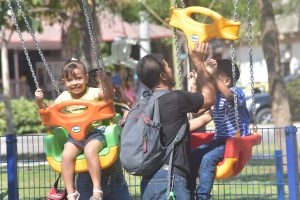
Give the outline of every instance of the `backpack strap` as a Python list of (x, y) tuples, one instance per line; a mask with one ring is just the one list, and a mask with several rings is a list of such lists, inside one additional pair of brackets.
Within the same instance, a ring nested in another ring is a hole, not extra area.
[(167, 151), (167, 155), (171, 154), (170, 155), (168, 166), (169, 166), (168, 171), (168, 185), (167, 190), (168, 198), (166, 199), (173, 199), (172, 195), (174, 195), (174, 193), (172, 193), (174, 184), (173, 185), (174, 181), (173, 166), (173, 161), (174, 149), (176, 145), (180, 143), (186, 134), (187, 122), (185, 122), (180, 128), (176, 136), (173, 141), (169, 144)]
[[(174, 149), (176, 145), (180, 143), (185, 136), (187, 132), (186, 133), (187, 123), (189, 122), (185, 122), (180, 128), (176, 135), (176, 136), (168, 146), (166, 153), (166, 155), (170, 155), (169, 160), (168, 167), (169, 165), (168, 172), (168, 185), (167, 190), (168, 198), (166, 199), (173, 199), (174, 195), (173, 190), (174, 182), (173, 165), (173, 161)], [(161, 96), (169, 92), (172, 92), (169, 90), (157, 90), (153, 92), (152, 93), (152, 94), (155, 98), (154, 107), (154, 112), (153, 121), (155, 122), (160, 121), (160, 115), (158, 101), (157, 99)], [(151, 96), (151, 93), (148, 94), (150, 94)]]
[(158, 100), (159, 97), (167, 93), (172, 92), (169, 90), (157, 90), (153, 92), (152, 93), (153, 97), (155, 98), (154, 101), (154, 105), (153, 120), (154, 123), (158, 122), (160, 123), (155, 125), (157, 126), (161, 126), (160, 119), (160, 114)]
[(56, 180), (53, 186), (55, 188), (59, 187), (58, 186), (58, 183), (61, 177), (61, 175), (60, 173)]

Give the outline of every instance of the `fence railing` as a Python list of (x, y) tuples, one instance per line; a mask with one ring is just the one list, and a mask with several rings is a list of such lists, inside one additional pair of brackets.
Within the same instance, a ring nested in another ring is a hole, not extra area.
[[(258, 133), (262, 135), (262, 141), (260, 145), (256, 146), (252, 149), (252, 160), (247, 164), (239, 175), (230, 179), (215, 181), (212, 192), (213, 199), (247, 199), (251, 200), (256, 199), (276, 199), (280, 200), (287, 199), (293, 200), (300, 199), (299, 188), (299, 162), (300, 160), (297, 142), (300, 138), (296, 127), (287, 127), (283, 128), (267, 128), (259, 129)], [(58, 174), (51, 169), (46, 160), (43, 141), (45, 135), (27, 135), (17, 136), (12, 134), (5, 137), (0, 137), (0, 200), (5, 199), (13, 200), (22, 199), (45, 199)], [(126, 179), (132, 199), (140, 199), (140, 190), (139, 185), (140, 181), (140, 177), (136, 177), (125, 174)]]

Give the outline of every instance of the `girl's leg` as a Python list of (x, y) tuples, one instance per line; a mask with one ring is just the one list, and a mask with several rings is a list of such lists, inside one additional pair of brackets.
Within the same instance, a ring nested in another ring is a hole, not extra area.
[[(74, 177), (74, 161), (77, 155), (80, 153), (81, 149), (81, 148), (72, 143), (68, 142), (64, 145), (64, 149), (62, 155), (62, 174), (67, 192), (69, 194), (71, 194), (75, 192)], [(71, 195), (69, 199), (71, 199), (72, 196)], [(75, 197), (73, 198), (74, 200), (75, 198)]]
[(101, 188), (101, 169), (99, 160), (98, 156), (99, 150), (103, 148), (103, 143), (98, 140), (94, 140), (96, 139), (90, 141), (85, 145), (84, 149), (84, 153), (87, 161), (88, 168), (93, 184), (93, 196), (97, 197), (101, 197), (103, 196)]

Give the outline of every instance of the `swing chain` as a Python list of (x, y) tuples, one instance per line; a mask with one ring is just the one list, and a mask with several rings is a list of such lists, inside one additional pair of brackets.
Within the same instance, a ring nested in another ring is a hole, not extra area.
[(173, 30), (173, 32), (175, 39), (176, 56), (177, 57), (178, 73), (179, 75), (180, 89), (183, 89), (183, 80), (182, 75), (183, 77), (182, 63), (180, 59), (180, 52), (178, 39), (177, 30), (175, 27)]
[[(93, 18), (89, 16), (90, 11), (87, 4), (86, 0), (82, 0), (83, 10), (85, 17), (89, 34), (90, 38), (90, 40), (96, 59), (96, 64), (100, 72), (104, 71), (105, 73), (105, 66), (104, 61), (100, 53), (100, 50), (98, 45), (96, 48), (95, 37), (95, 33), (93, 25), (94, 23), (92, 19)], [(105, 99), (107, 99), (107, 95), (105, 86), (104, 81), (103, 79), (100, 79)]]
[(238, 4), (238, 0), (235, 0), (234, 5), (233, 19), (235, 21), (237, 21), (238, 17), (238, 11), (237, 13)]
[[(238, 107), (236, 87), (236, 78), (235, 67), (236, 63), (235, 58), (235, 48), (234, 43), (232, 40), (230, 43), (231, 48), (231, 52), (232, 68), (232, 76), (233, 84), (232, 82), (234, 89), (234, 108), (235, 112), (236, 128), (238, 134), (239, 132), (239, 120)], [(237, 19), (237, 8), (238, 0), (236, 0), (234, 3), (234, 9), (233, 18), (235, 22)], [(237, 136), (239, 135), (237, 134), (236, 134)]]
[(236, 130), (239, 130), (239, 120), (238, 107), (236, 87), (236, 78), (235, 67), (236, 63), (235, 58), (235, 50), (234, 43), (235, 42), (231, 41), (231, 52), (232, 68), (232, 77), (233, 83), (232, 83), (234, 90), (234, 106), (235, 114), (236, 126)]
[(26, 57), (26, 59), (30, 68), (31, 73), (37, 90), (39, 87), (40, 89), (39, 84), (37, 80), (37, 77), (36, 77), (32, 63), (30, 59), (28, 51), (25, 45), (25, 41), (24, 40), (18, 23), (17, 20), (14, 10), (13, 11), (11, 0), (7, 0), (8, 2), (8, 6), (11, 12), (12, 19), (18, 33), (24, 53)]
[(251, 8), (252, 4), (252, 0), (248, 0), (247, 2), (248, 20), (248, 35), (249, 43), (248, 41), (249, 49), (249, 55), (250, 71), (251, 89), (252, 100), (251, 109), (253, 116), (253, 129), (256, 133), (257, 129), (256, 114), (256, 102), (254, 96), (254, 78), (253, 59), (253, 48), (252, 44), (253, 40), (252, 35), (252, 23), (251, 25), (252, 17), (252, 12)]
[(42, 51), (40, 47), (38, 42), (37, 41), (32, 29), (29, 23), (22, 7), (19, 0), (16, 0), (17, 4), (18, 7), (21, 13), (23, 19), (29, 32), (41, 58), (43, 62), (43, 65), (46, 69), (51, 80), (53, 85), (54, 85), (55, 89), (59, 96), (60, 93), (60, 90), (57, 84), (51, 71), (50, 67), (46, 61), (46, 60)]
[(181, 4), (182, 8), (185, 8), (186, 6), (184, 0), (181, 0)]
[[(182, 63), (180, 59), (180, 55), (179, 40), (177, 33), (177, 29), (175, 28), (173, 28), (173, 32), (175, 39), (176, 58), (177, 58), (178, 73), (179, 77), (180, 89), (183, 89), (183, 68)], [(174, 0), (173, 3), (174, 3), (174, 7), (177, 8), (178, 8), (177, 0)], [(183, 0), (181, 0), (181, 4), (182, 8), (185, 8), (185, 4)]]

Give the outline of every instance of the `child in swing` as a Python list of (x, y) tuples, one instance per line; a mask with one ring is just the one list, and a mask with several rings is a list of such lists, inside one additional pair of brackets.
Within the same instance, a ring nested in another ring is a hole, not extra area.
[[(216, 130), (214, 138), (210, 143), (202, 145), (192, 151), (192, 161), (193, 181), (195, 187), (197, 173), (199, 177), (199, 184), (195, 191), (196, 199), (199, 200), (203, 200), (210, 199), (210, 194), (215, 176), (215, 170), (218, 163), (223, 160), (225, 151), (226, 141), (227, 137), (234, 137), (236, 134), (236, 121), (234, 101), (234, 94), (232, 66), (231, 60), (225, 59), (218, 60), (210, 59), (206, 62), (206, 68), (213, 81), (217, 91), (216, 95), (217, 99), (212, 115)], [(246, 104), (245, 95), (241, 88), (235, 87), (236, 93), (238, 110), (239, 126), (240, 135), (243, 136), (249, 135), (249, 129), (250, 119)], [(235, 64), (235, 66), (235, 75), (237, 81), (241, 73)], [(197, 79), (197, 74), (192, 72), (190, 75), (193, 79)]]
[[(101, 180), (101, 184), (103, 192), (103, 200), (130, 200), (130, 197), (127, 184), (124, 176), (121, 163), (119, 158), (117, 158), (113, 165), (108, 168), (103, 170), (101, 174), (102, 176)], [(76, 181), (77, 189), (81, 193), (80, 200), (85, 200), (91, 195), (92, 191), (92, 181), (90, 175), (87, 173), (79, 173)], [(119, 107), (118, 103), (122, 103), (126, 102), (125, 97), (119, 84), (117, 84), (112, 80), (112, 85), (114, 89), (115, 93), (114, 104), (116, 112), (121, 114), (123, 116), (127, 108), (126, 107), (122, 108), (117, 108)], [(99, 69), (93, 69), (89, 71), (89, 77), (88, 86), (93, 87), (101, 87), (99, 77), (97, 74)], [(111, 76), (110, 72), (107, 72), (107, 77), (111, 80)]]
[[(100, 163), (98, 157), (98, 153), (106, 144), (104, 136), (105, 126), (101, 126), (101, 121), (96, 121), (89, 125), (88, 130), (88, 134), (84, 140), (79, 141), (75, 140), (70, 136), (67, 142), (65, 143), (62, 155), (62, 174), (67, 192), (67, 196), (68, 200), (79, 200), (80, 195), (75, 188), (74, 179), (74, 161), (77, 155), (83, 151), (87, 161), (88, 169), (92, 179), (93, 185), (93, 194), (90, 200), (102, 200), (103, 193), (101, 187), (101, 172)], [(71, 57), (64, 65), (62, 69), (62, 80), (67, 90), (60, 94), (55, 101), (55, 103), (60, 103), (66, 101), (77, 99), (98, 101), (106, 99), (113, 99), (113, 90), (110, 81), (106, 77), (106, 72), (99, 73), (99, 75), (103, 81), (104, 86), (99, 88), (87, 87), (88, 79), (87, 71), (83, 63), (77, 59)], [(42, 89), (37, 89), (35, 92), (36, 103), (40, 109), (45, 108), (47, 105), (43, 103), (44, 95)], [(66, 113), (79, 113), (85, 110), (85, 106), (70, 106), (64, 109)]]

